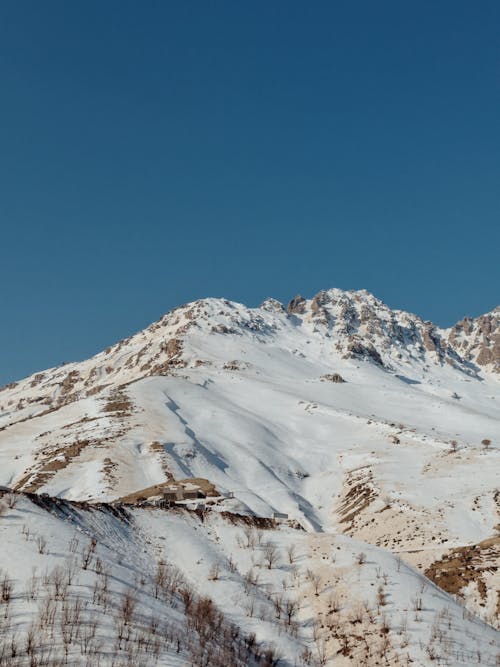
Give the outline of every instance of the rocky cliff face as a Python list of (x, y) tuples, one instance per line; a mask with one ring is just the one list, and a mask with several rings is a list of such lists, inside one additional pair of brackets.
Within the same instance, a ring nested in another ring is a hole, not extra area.
[(448, 339), (450, 344), (466, 361), (500, 374), (500, 305), (492, 311), (475, 319), (466, 317), (449, 330)]
[(332, 289), (320, 292), (308, 301), (299, 295), (290, 301), (287, 309), (288, 313), (311, 325), (315, 333), (336, 339), (336, 348), (347, 357), (366, 358), (389, 368), (398, 360), (418, 360), (424, 363), (449, 364), (467, 373), (476, 373), (482, 370), (498, 372), (500, 367), (500, 347), (499, 308), (476, 319), (466, 318), (449, 330), (442, 329), (433, 324), (405, 311), (393, 310), (367, 291), (346, 291)]

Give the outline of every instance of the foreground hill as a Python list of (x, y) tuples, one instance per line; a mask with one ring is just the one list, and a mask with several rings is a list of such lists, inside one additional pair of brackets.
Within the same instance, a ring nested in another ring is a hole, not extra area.
[(205, 299), (174, 310), (143, 331), (87, 360), (38, 373), (0, 391), (0, 483), (17, 491), (43, 493), (73, 501), (112, 502), (171, 481), (203, 478), (225, 497), (219, 509), (261, 517), (283, 512), (305, 529), (308, 541), (352, 538), (387, 550), (387, 558), (401, 557), (452, 594), (459, 594), (467, 606), (490, 624), (497, 624), (500, 602), (498, 529), (500, 496), (498, 485), (500, 426), (499, 364), (500, 342), (498, 309), (475, 320), (467, 318), (450, 329), (441, 329), (408, 313), (392, 310), (368, 293), (333, 290), (322, 292), (309, 301), (297, 296), (286, 308), (271, 298), (255, 309), (220, 299)]
[(1, 502), (0, 533), (3, 553), (16, 555), (2, 561), (0, 612), (0, 664), (13, 666), (96, 665), (240, 666), (353, 665), (496, 665), (500, 645), (495, 630), (464, 611), (463, 607), (417, 572), (387, 552), (341, 535), (313, 534), (268, 521), (217, 512), (127, 508), (7, 494)]

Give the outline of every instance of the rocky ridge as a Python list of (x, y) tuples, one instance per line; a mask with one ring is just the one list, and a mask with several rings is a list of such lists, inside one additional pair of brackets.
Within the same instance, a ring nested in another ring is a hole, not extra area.
[(202, 299), (174, 309), (142, 331), (110, 347), (86, 362), (68, 364), (35, 374), (19, 382), (10, 383), (0, 390), (0, 405), (9, 412), (14, 408), (18, 416), (32, 415), (58, 408), (79, 399), (98, 394), (108, 387), (127, 383), (145, 377), (171, 374), (182, 368), (200, 366), (211, 361), (199, 358), (188, 344), (194, 332), (208, 336), (224, 335), (246, 337), (265, 344), (278, 332), (288, 328), (297, 329), (324, 340), (326, 354), (338, 354), (346, 358), (367, 359), (392, 371), (408, 361), (417, 361), (423, 364), (449, 364), (464, 373), (476, 376), (483, 372), (496, 374), (500, 372), (500, 307), (475, 319), (465, 318), (449, 329), (443, 329), (410, 313), (391, 309), (367, 291), (347, 291), (332, 289), (320, 292), (308, 301), (299, 295), (292, 299), (286, 308), (275, 299), (268, 299), (257, 309), (223, 299)]

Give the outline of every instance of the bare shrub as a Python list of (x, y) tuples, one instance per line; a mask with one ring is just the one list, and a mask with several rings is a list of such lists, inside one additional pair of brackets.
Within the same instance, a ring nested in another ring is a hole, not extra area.
[(299, 601), (296, 599), (287, 598), (283, 605), (283, 611), (286, 621), (287, 626), (291, 626), (300, 608)]
[(263, 557), (268, 569), (272, 569), (274, 565), (278, 562), (279, 557), (279, 553), (278, 549), (275, 544), (270, 542), (264, 545), (264, 552)]
[(386, 595), (383, 586), (379, 586), (377, 592), (377, 606), (385, 606), (386, 604)]
[(252, 549), (256, 547), (258, 537), (255, 530), (252, 526), (245, 526), (243, 531), (245, 539), (245, 546)]
[(79, 545), (79, 542), (78, 537), (74, 536), (69, 540), (68, 545), (69, 551), (74, 554), (76, 553)]
[(45, 537), (41, 535), (40, 535), (36, 537), (36, 542), (38, 549), (39, 554), (45, 554), (46, 552), (47, 542)]
[(248, 595), (252, 587), (256, 587), (258, 585), (259, 579), (258, 573), (251, 569), (243, 576), (245, 591)]
[(412, 599), (412, 607), (414, 611), (421, 611), (422, 609), (422, 598), (418, 596), (416, 596), (416, 597)]
[(340, 596), (336, 594), (332, 594), (329, 599), (328, 604), (328, 606), (329, 610), (333, 613), (338, 613), (342, 607), (341, 603)]
[(12, 595), (13, 587), (13, 582), (5, 572), (2, 576), (0, 583), (0, 601), (4, 603), (9, 603), (11, 599)]
[(312, 585), (315, 595), (318, 596), (320, 592), (321, 588), (321, 576), (310, 569), (308, 569), (306, 573), (306, 578)]
[(216, 581), (219, 579), (220, 573), (220, 565), (218, 562), (214, 562), (211, 567), (208, 575), (208, 579), (212, 581)]
[(40, 585), (40, 580), (37, 574), (37, 567), (32, 567), (32, 573), (27, 585), (26, 594), (29, 599), (34, 600), (38, 596)]
[(96, 549), (97, 543), (96, 539), (93, 537), (87, 547), (83, 549), (82, 556), (82, 569), (87, 570), (89, 566)]
[(364, 552), (360, 552), (356, 557), (356, 561), (358, 565), (363, 565), (365, 562), (366, 564), (366, 555)]
[(64, 599), (66, 596), (68, 586), (67, 581), (65, 570), (62, 566), (59, 565), (54, 567), (49, 577), (49, 583), (52, 596), (56, 599)]
[(158, 561), (157, 568), (155, 575), (154, 585), (155, 597), (163, 596), (164, 597), (176, 594), (184, 584), (184, 580), (180, 571), (174, 566), (163, 561)]
[(135, 609), (137, 602), (135, 595), (130, 591), (126, 591), (122, 597), (119, 611), (121, 619), (125, 625), (130, 625), (132, 620)]

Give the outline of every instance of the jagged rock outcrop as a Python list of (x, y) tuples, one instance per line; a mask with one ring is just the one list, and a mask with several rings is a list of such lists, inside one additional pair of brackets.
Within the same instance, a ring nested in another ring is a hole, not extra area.
[(461, 320), (449, 330), (448, 340), (450, 344), (464, 360), (500, 374), (500, 306), (497, 306), (494, 310), (475, 319), (467, 317)]
[(287, 307), (287, 312), (295, 314), (302, 314), (305, 312), (306, 304), (306, 300), (299, 294), (292, 299), (289, 303)]

